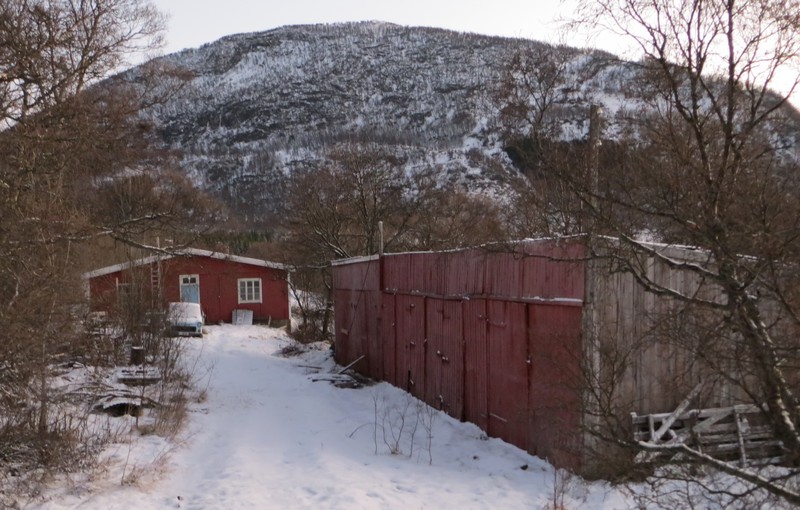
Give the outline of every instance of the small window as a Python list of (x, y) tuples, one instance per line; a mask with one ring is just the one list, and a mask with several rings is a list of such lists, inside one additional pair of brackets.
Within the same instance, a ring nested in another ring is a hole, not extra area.
[(180, 275), (181, 285), (193, 285), (198, 283), (198, 275)]
[(249, 279), (238, 279), (239, 296), (238, 303), (262, 303), (261, 278), (251, 278)]

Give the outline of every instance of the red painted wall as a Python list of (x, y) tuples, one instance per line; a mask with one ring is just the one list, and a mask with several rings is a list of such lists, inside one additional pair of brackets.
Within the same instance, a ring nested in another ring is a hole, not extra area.
[[(180, 301), (180, 275), (198, 275), (200, 291), (200, 305), (206, 315), (206, 323), (231, 322), (233, 309), (247, 309), (253, 311), (254, 320), (262, 321), (273, 320), (288, 320), (289, 314), (287, 272), (283, 270), (200, 256), (177, 257), (161, 261), (160, 275), (163, 303)], [(117, 282), (129, 282), (133, 280), (143, 282), (142, 288), (149, 290), (150, 274), (153, 265), (146, 265), (89, 279), (90, 298), (92, 309), (110, 311), (116, 302), (116, 292)], [(238, 281), (242, 278), (260, 278), (262, 287), (262, 303), (238, 303)]]
[(581, 242), (537, 241), (518, 245), (515, 253), (474, 249), (453, 252), (392, 254), (333, 266), (336, 325), (336, 361), (344, 366), (364, 356), (353, 368), (375, 379), (384, 379), (458, 419), (471, 421), (487, 432), (564, 467), (580, 470), (582, 459), (580, 392), (580, 369), (585, 267), (583, 260), (585, 248)]

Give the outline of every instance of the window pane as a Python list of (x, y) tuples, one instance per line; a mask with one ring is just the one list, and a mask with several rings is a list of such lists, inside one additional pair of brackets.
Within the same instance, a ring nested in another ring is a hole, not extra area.
[(261, 287), (261, 279), (238, 279), (239, 302), (261, 302), (262, 298)]

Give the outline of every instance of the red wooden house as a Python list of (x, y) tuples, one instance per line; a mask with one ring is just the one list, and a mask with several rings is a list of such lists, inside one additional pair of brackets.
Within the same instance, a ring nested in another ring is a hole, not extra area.
[(258, 259), (236, 256), (218, 252), (189, 248), (167, 255), (154, 255), (94, 270), (83, 275), (87, 282), (91, 310), (112, 312), (120, 301), (134, 293), (156, 309), (165, 309), (167, 303), (181, 301), (199, 303), (206, 317), (206, 323), (231, 322), (233, 310), (252, 310), (254, 321), (267, 322), (278, 325), (287, 324), (289, 319), (288, 270), (283, 265)]

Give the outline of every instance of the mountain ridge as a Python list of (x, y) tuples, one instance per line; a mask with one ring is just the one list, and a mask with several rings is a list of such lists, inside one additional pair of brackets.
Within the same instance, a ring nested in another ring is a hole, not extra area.
[[(578, 139), (587, 135), (589, 103), (599, 101), (606, 104), (612, 131), (614, 114), (629, 102), (625, 90), (626, 66), (608, 53), (545, 44), (531, 40), (455, 32), (438, 28), (408, 27), (377, 21), (367, 22), (287, 26), (260, 32), (229, 35), (206, 45), (161, 57), (162, 62), (188, 70), (193, 76), (184, 92), (166, 103), (143, 111), (153, 121), (164, 144), (183, 153), (181, 164), (197, 185), (213, 193), (246, 215), (280, 214), (285, 180), (292, 172), (320, 164), (327, 146), (353, 141), (371, 141), (401, 154), (409, 170), (435, 166), (443, 184), (469, 192), (503, 196), (521, 172), (504, 151), (504, 132), (495, 95), (507, 72), (508, 61), (518, 52), (544, 48), (564, 55), (571, 78), (558, 92), (556, 103), (564, 137)], [(594, 66), (590, 78), (577, 84), (577, 73)]]

